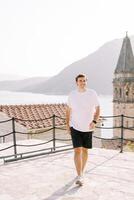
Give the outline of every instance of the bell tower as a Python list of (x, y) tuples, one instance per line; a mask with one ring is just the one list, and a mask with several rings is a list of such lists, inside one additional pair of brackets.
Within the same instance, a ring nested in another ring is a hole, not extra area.
[[(134, 117), (134, 58), (130, 40), (126, 32), (126, 36), (123, 41), (122, 46), (117, 64), (114, 74), (113, 85), (113, 114), (116, 115), (123, 115), (131, 117)], [(130, 118), (124, 117), (124, 125), (126, 128), (131, 127), (133, 127), (134, 129), (134, 119)], [(131, 131), (126, 129), (124, 132), (125, 132), (125, 137), (130, 138), (134, 138), (134, 131)], [(117, 117), (118, 118), (114, 118), (114, 126), (120, 126), (121, 124), (121, 119)], [(120, 136), (120, 130), (116, 129), (114, 131), (114, 136)]]

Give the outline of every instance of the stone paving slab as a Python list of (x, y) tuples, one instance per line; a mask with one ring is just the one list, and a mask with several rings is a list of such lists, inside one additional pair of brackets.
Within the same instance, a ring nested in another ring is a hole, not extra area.
[(0, 200), (91, 200), (134, 200), (134, 153), (130, 152), (119, 153), (119, 152), (115, 150), (110, 150), (95, 148), (89, 151), (89, 157), (85, 174), (85, 181), (83, 186), (79, 187), (75, 185), (75, 180), (76, 174), (74, 165), (73, 160), (73, 150), (43, 156), (29, 159), (30, 160), (23, 160), (6, 164), (4, 165), (0, 165)]

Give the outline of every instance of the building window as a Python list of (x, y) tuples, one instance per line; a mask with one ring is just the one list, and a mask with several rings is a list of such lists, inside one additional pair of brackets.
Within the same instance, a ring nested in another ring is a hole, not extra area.
[(118, 90), (119, 89), (115, 88), (115, 93), (114, 94), (116, 99), (118, 96)]
[(122, 96), (122, 92), (121, 87), (119, 91), (120, 99)]
[(132, 88), (132, 98), (134, 101), (134, 85)]

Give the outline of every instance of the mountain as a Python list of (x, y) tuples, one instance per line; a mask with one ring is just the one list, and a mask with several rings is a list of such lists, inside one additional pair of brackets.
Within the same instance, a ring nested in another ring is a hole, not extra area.
[(0, 90), (16, 91), (23, 91), (23, 88), (28, 88), (26, 87), (30, 88), (32, 84), (32, 88), (33, 87), (39, 84), (40, 82), (40, 84), (44, 84), (47, 79), (48, 81), (49, 77), (31, 77), (33, 78), (29, 78), (20, 80), (14, 80), (4, 81), (0, 81)]
[(2, 73), (1, 75), (0, 73), (0, 81), (14, 80), (18, 80), (27, 78), (27, 77), (19, 75), (11, 74), (6, 74)]
[[(75, 76), (80, 73), (84, 73), (87, 74), (88, 78), (88, 86), (96, 90), (98, 94), (112, 94), (112, 83), (114, 72), (118, 59), (123, 39), (116, 39), (109, 42), (108, 42), (101, 47), (95, 52), (80, 60), (71, 64), (61, 71), (60, 73), (53, 77), (48, 80), (44, 83), (43, 82), (35, 86), (30, 88), (26, 87), (25, 91), (48, 94), (64, 94), (62, 95), (68, 94), (71, 90), (75, 88)], [(131, 39), (132, 46), (134, 47), (134, 35)]]
[[(75, 62), (68, 66), (63, 69), (60, 73), (55, 76), (51, 77), (47, 79), (42, 77), (35, 78), (30, 80), (26, 79), (22, 81), (12, 81), (0, 82), (0, 90), (4, 90), (6, 87), (6, 90), (17, 91), (31, 92), (35, 93), (52, 94), (56, 94), (54, 95), (60, 94), (65, 95), (75, 88), (75, 76), (79, 74), (79, 73), (83, 73), (87, 74), (88, 80), (88, 86), (96, 90), (98, 94), (112, 94), (112, 82), (115, 68), (116, 68), (117, 63), (123, 39), (116, 39), (106, 43), (96, 51), (95, 52), (80, 60)], [(132, 47), (134, 47), (134, 36), (130, 37), (131, 41)]]

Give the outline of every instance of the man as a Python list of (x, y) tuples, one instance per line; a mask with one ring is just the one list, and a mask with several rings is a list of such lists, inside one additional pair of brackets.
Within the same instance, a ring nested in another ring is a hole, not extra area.
[(82, 74), (80, 74), (76, 77), (75, 81), (76, 80), (77, 89), (73, 91), (69, 94), (68, 100), (68, 104), (66, 112), (66, 116), (67, 128), (72, 137), (72, 141), (74, 149), (74, 161), (77, 173), (78, 177), (77, 175), (76, 184), (77, 184), (81, 186), (83, 185), (83, 174), (86, 164), (88, 157), (88, 149), (92, 148), (92, 134), (98, 119), (99, 119), (100, 111), (99, 103), (97, 95), (95, 91), (87, 88), (87, 79), (86, 75)]

